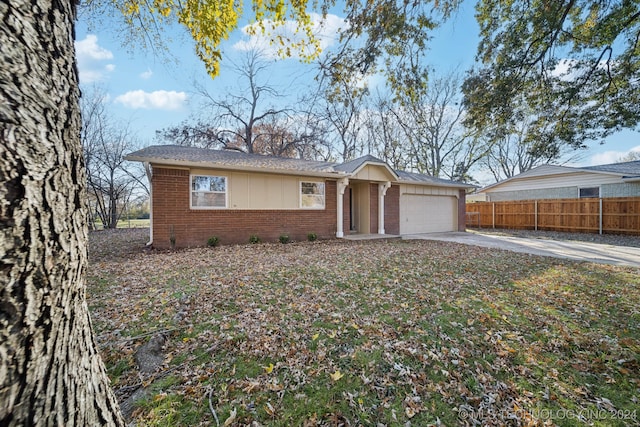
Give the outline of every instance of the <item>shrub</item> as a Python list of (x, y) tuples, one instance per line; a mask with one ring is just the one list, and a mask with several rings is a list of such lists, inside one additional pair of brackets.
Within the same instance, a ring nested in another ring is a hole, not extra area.
[(251, 235), (249, 238), (249, 242), (252, 244), (256, 244), (261, 242), (260, 238), (256, 235)]
[(308, 233), (307, 236), (308, 241), (312, 242), (317, 240), (317, 234), (315, 233)]
[(216, 247), (219, 243), (219, 238), (216, 236), (211, 236), (207, 241), (207, 245), (211, 247)]
[(290, 242), (290, 239), (288, 235), (286, 234), (281, 234), (279, 237), (279, 239), (280, 243), (285, 244)]

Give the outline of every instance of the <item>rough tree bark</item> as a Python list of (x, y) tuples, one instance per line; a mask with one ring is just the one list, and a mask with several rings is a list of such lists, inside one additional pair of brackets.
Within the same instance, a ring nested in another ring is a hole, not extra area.
[(0, 425), (125, 425), (94, 342), (85, 294), (85, 277), (87, 262), (85, 180), (80, 141), (79, 93), (73, 43), (75, 11), (74, 0), (13, 0), (0, 2), (0, 201)]

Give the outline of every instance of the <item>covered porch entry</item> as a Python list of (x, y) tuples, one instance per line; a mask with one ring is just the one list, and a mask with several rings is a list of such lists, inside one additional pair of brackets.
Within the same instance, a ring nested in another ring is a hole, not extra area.
[(397, 185), (392, 187), (392, 182), (396, 182), (398, 178), (394, 171), (385, 163), (381, 163), (378, 159), (372, 160), (366, 160), (357, 165), (350, 177), (338, 180), (337, 193), (338, 202), (337, 211), (337, 228), (336, 237), (342, 237), (352, 235), (370, 235), (374, 234), (383, 235), (390, 233), (395, 235), (399, 234), (399, 227), (397, 223), (399, 200), (399, 189)]

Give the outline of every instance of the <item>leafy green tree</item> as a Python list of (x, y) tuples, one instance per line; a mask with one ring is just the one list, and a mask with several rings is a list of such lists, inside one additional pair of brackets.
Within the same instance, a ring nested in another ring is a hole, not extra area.
[[(431, 38), (431, 32), (436, 28), (456, 10), (461, 0), (414, 1), (408, 0), (346, 0), (344, 9), (348, 26), (340, 32), (340, 47), (330, 54), (326, 69), (333, 79), (344, 80), (345, 76), (352, 79), (377, 71), (383, 72), (390, 81), (395, 81), (400, 76), (416, 72), (418, 65), (415, 59), (428, 53), (428, 42)], [(335, 0), (331, 0), (326, 3), (335, 4)]]
[[(209, 74), (214, 77), (220, 73), (221, 44), (236, 28), (244, 12), (245, 2), (240, 0), (155, 0), (151, 1), (129, 0), (88, 0), (82, 7), (93, 25), (100, 25), (101, 16), (113, 16), (117, 22), (121, 22), (121, 31), (126, 35), (123, 39), (126, 44), (140, 45), (144, 48), (157, 48), (166, 49), (165, 39), (166, 35), (165, 29), (172, 25), (179, 24), (185, 28), (194, 41), (196, 54), (204, 63)], [(267, 31), (274, 30), (289, 20), (297, 22), (297, 33), (302, 33), (304, 37), (293, 38), (271, 31), (274, 43), (281, 47), (283, 55), (295, 48), (297, 53), (303, 58), (309, 60), (317, 57), (320, 52), (319, 43), (314, 34), (307, 1), (291, 0), (251, 0), (253, 16), (257, 25), (251, 27), (253, 31)]]
[(534, 149), (545, 155), (558, 148), (557, 144), (581, 147), (586, 139), (599, 139), (625, 128), (636, 128), (640, 120), (640, 67), (638, 41), (640, 34), (640, 2), (624, 0), (503, 1), (493, 0), (481, 0), (477, 5), (477, 16), (482, 34), (477, 56), (483, 66), (469, 74), (465, 86), (466, 104), (470, 117), (467, 123), (483, 130), (489, 128), (502, 132), (514, 123), (513, 116), (524, 110), (536, 111), (531, 127), (531, 134), (538, 142)]

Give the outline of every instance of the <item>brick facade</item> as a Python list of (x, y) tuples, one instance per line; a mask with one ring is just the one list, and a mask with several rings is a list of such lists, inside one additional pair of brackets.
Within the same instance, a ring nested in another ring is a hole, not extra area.
[(257, 235), (263, 242), (278, 241), (280, 234), (287, 234), (293, 240), (306, 240), (308, 233), (313, 232), (321, 239), (335, 238), (336, 228), (336, 181), (326, 181), (325, 190), (325, 210), (237, 210), (231, 209), (209, 210), (199, 210), (189, 209), (189, 170), (154, 168), (152, 180), (153, 196), (153, 246), (159, 248), (169, 248), (171, 244), (171, 236), (175, 236), (175, 247), (205, 246), (209, 237), (217, 236), (221, 244), (248, 243), (250, 235)]
[(351, 220), (350, 216), (351, 212), (351, 196), (350, 187), (346, 187), (343, 198), (343, 233), (345, 236), (351, 234)]
[[(171, 248), (172, 235), (175, 240), (175, 247), (188, 247), (205, 246), (209, 237), (216, 236), (221, 244), (248, 243), (250, 235), (256, 235), (264, 242), (277, 242), (281, 234), (286, 234), (294, 241), (306, 240), (308, 233), (315, 233), (321, 239), (335, 238), (337, 213), (337, 185), (336, 181), (327, 180), (325, 187), (325, 209), (319, 210), (293, 209), (246, 210), (242, 209), (191, 209), (189, 196), (190, 190), (190, 170), (155, 167), (153, 171), (152, 181), (153, 231), (153, 246), (159, 248)], [(385, 205), (385, 233), (395, 235), (400, 234), (400, 186), (396, 184), (388, 188), (384, 201)], [(369, 197), (369, 233), (378, 234), (378, 183), (370, 183), (368, 187)], [(351, 194), (348, 187), (343, 197), (343, 228), (345, 236), (350, 234), (350, 224)], [(461, 190), (458, 207), (459, 229), (464, 232), (465, 201), (464, 190)]]
[(385, 234), (400, 235), (400, 185), (393, 185), (386, 191), (385, 202)]

